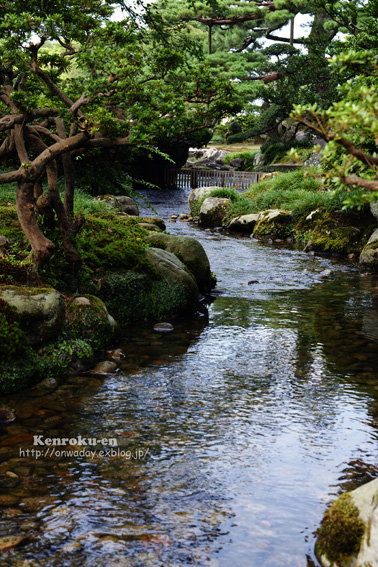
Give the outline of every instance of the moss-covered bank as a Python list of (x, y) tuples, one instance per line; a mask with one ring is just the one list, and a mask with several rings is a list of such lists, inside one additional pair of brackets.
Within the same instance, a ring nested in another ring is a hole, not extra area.
[[(18, 304), (13, 310), (6, 301), (0, 302), (0, 334), (3, 339), (3, 347), (0, 346), (0, 394), (21, 389), (46, 377), (80, 370), (84, 363), (92, 363), (95, 356), (113, 343), (118, 324), (124, 326), (141, 319), (159, 320), (196, 311), (199, 292), (195, 277), (185, 265), (185, 259), (170, 252), (156, 249), (154, 241), (147, 239), (151, 229), (163, 235), (164, 222), (155, 218), (131, 217), (110, 212), (105, 205), (97, 205), (85, 215), (85, 222), (82, 228), (74, 237), (74, 244), (83, 259), (83, 268), (75, 274), (67, 263), (56, 231), (52, 228), (48, 235), (57, 247), (51, 262), (37, 273), (31, 263), (29, 246), (19, 225), (14, 204), (2, 202), (0, 206), (0, 234), (6, 238), (6, 252), (0, 256), (0, 292), (15, 287), (17, 297), (25, 295), (26, 289), (33, 290), (38, 298), (43, 290), (59, 292), (60, 302), (64, 301), (65, 315), (52, 343), (42, 339), (32, 344), (28, 325)], [(197, 275), (209, 291), (214, 284), (209, 268), (206, 273)], [(37, 325), (45, 325), (45, 315), (42, 308)], [(164, 261), (171, 266), (170, 272), (166, 273), (160, 254), (164, 254)], [(188, 258), (191, 270), (195, 264), (194, 258)], [(152, 256), (148, 251), (156, 250)]]
[(340, 192), (336, 193), (324, 190), (317, 174), (316, 170), (298, 170), (264, 180), (254, 185), (246, 192), (241, 194), (232, 189), (216, 189), (193, 204), (191, 213), (196, 217), (205, 199), (209, 197), (221, 197), (230, 199), (231, 204), (224, 216), (222, 222), (223, 227), (241, 231), (242, 223), (234, 222), (238, 217), (254, 214), (260, 215), (250, 232), (256, 238), (266, 240), (289, 240), (298, 244), (300, 248), (313, 251), (346, 255), (352, 254), (359, 255), (377, 225), (377, 221), (372, 215), (368, 206), (359, 211), (355, 209), (344, 210), (343, 204), (348, 194)]

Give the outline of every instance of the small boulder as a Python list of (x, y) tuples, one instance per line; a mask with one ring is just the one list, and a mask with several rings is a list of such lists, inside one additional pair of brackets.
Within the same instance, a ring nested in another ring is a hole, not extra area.
[(118, 368), (116, 363), (115, 362), (104, 360), (106, 361), (99, 362), (90, 372), (91, 374), (104, 375), (115, 373), (117, 369)]
[(375, 219), (378, 220), (378, 201), (370, 204), (370, 210)]
[(135, 200), (128, 196), (115, 196), (114, 198), (121, 212), (123, 212), (133, 216), (139, 216), (139, 211), (138, 206)]
[(226, 217), (229, 208), (231, 204), (231, 200), (226, 198), (212, 197), (207, 197), (202, 204), (200, 211), (199, 218), (199, 224), (203, 226), (210, 227), (214, 227), (221, 226), (224, 218)]
[(235, 218), (231, 220), (230, 224), (228, 226), (229, 229), (234, 231), (241, 232), (252, 233), (256, 224), (260, 218), (260, 213), (256, 213), (258, 214), (253, 214), (243, 215)]
[(242, 158), (235, 158), (229, 162), (229, 166), (230, 166), (236, 169), (242, 169), (244, 161)]
[(161, 322), (159, 323), (158, 323), (153, 326), (153, 330), (156, 332), (164, 333), (171, 332), (175, 329), (174, 328), (172, 324), (165, 322)]
[(270, 238), (277, 239), (275, 238), (287, 237), (287, 226), (292, 219), (291, 212), (279, 209), (270, 209), (260, 213), (260, 217), (255, 227), (253, 234), (254, 237), (263, 239)]
[(105, 305), (102, 300), (95, 296), (91, 295), (84, 295), (72, 298), (66, 309), (66, 332), (69, 338), (79, 338), (88, 342), (93, 349), (100, 350), (104, 348), (111, 340), (114, 334), (116, 328), (116, 324), (113, 318), (109, 314)]
[(166, 225), (163, 219), (161, 219), (157, 217), (139, 217), (139, 218), (138, 222), (143, 223), (151, 224), (156, 226), (162, 231), (166, 230)]
[(59, 292), (52, 288), (41, 288), (14, 286), (5, 286), (0, 288), (0, 298), (4, 300), (16, 309), (19, 317), (19, 324), (26, 336), (27, 343), (31, 346), (53, 341), (62, 331), (64, 323), (65, 311), (63, 300)]
[(373, 233), (369, 239), (367, 243), (361, 252), (359, 260), (360, 264), (369, 266), (369, 269), (378, 270), (378, 228)]
[(123, 213), (134, 216), (139, 216), (139, 211), (137, 203), (129, 196), (102, 195), (97, 197), (98, 200), (105, 200), (113, 208)]

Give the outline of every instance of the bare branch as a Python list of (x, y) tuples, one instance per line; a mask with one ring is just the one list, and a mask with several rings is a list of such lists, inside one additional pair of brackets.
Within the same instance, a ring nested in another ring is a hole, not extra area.
[(274, 73), (267, 75), (260, 76), (256, 77), (248, 77), (244, 80), (254, 81), (261, 80), (266, 84), (282, 79), (282, 75), (278, 72), (274, 72)]
[(361, 187), (368, 190), (369, 191), (378, 191), (378, 180), (369, 180), (361, 178), (358, 176), (354, 174), (347, 176), (339, 178), (341, 182), (346, 184), (349, 185), (355, 185), (359, 187)]
[(360, 161), (366, 165), (370, 167), (374, 164), (374, 165), (378, 165), (378, 157), (373, 157), (366, 153), (362, 150), (357, 148), (348, 140), (344, 138), (336, 138), (336, 135), (332, 133), (328, 135), (328, 139), (331, 140), (335, 139), (335, 141), (344, 147), (347, 151), (349, 153), (355, 157)]
[(69, 109), (72, 114), (75, 114), (76, 112), (80, 107), (82, 105), (88, 104), (90, 101), (90, 100), (86, 94), (84, 92), (80, 97)]

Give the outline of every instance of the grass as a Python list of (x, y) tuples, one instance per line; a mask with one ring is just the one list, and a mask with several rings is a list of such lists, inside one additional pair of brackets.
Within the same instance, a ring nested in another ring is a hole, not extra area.
[[(323, 190), (320, 181), (317, 176), (317, 172), (313, 169), (304, 174), (304, 170), (298, 170), (278, 175), (271, 179), (264, 180), (254, 185), (245, 193), (240, 196), (249, 202), (248, 211), (242, 214), (255, 213), (268, 209), (277, 208), (288, 210), (292, 212), (294, 218), (302, 216), (317, 208), (322, 207), (326, 209), (337, 209), (341, 211), (347, 192), (342, 192), (336, 193)], [(236, 211), (232, 206), (230, 214)]]
[[(347, 191), (335, 193), (323, 190), (315, 169), (308, 170), (306, 175), (302, 169), (281, 174), (253, 185), (244, 193), (239, 193), (233, 189), (220, 188), (213, 191), (210, 196), (227, 198), (231, 199), (231, 205), (225, 221), (226, 225), (233, 218), (242, 215), (260, 212), (269, 209), (283, 209), (291, 211), (294, 219), (301, 217), (316, 209), (321, 207), (327, 210), (333, 209), (341, 212), (344, 201), (348, 195)], [(205, 196), (201, 201), (197, 202), (191, 213), (197, 216)]]

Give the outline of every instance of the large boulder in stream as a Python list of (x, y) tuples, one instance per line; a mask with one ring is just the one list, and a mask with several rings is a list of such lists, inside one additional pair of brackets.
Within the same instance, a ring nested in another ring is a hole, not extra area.
[(14, 286), (0, 286), (0, 298), (7, 302), (16, 309), (19, 319), (19, 324), (26, 336), (27, 343), (30, 345), (37, 345), (47, 342), (51, 342), (62, 332), (65, 316), (65, 309), (64, 302), (59, 292), (52, 288), (45, 288)]
[(213, 191), (221, 188), (217, 186), (211, 186), (209, 187), (204, 187), (193, 189), (189, 194), (188, 198), (188, 202), (189, 208), (192, 213), (192, 214), (196, 211), (193, 211), (193, 207), (200, 201), (205, 197), (206, 197), (210, 196)]
[(199, 215), (199, 224), (206, 227), (217, 227), (222, 226), (224, 220), (231, 204), (231, 200), (226, 198), (214, 197), (208, 197), (202, 203)]
[(330, 507), (325, 514), (320, 528), (317, 533), (316, 554), (323, 567), (378, 567), (378, 478), (350, 492), (342, 494)]
[(160, 234), (152, 234), (148, 236), (146, 240), (167, 251), (176, 255), (194, 278), (198, 286), (199, 290), (202, 294), (208, 293), (214, 286), (214, 279), (211, 274), (210, 265), (207, 255), (203, 247), (196, 239), (189, 237), (182, 237), (162, 233)]
[(195, 311), (198, 305), (199, 297), (199, 290), (197, 284), (192, 276), (187, 271), (185, 266), (173, 253), (157, 248), (152, 247), (146, 250), (147, 257), (153, 267), (163, 278), (168, 283), (178, 284), (176, 292), (180, 297), (180, 312), (191, 312)]

